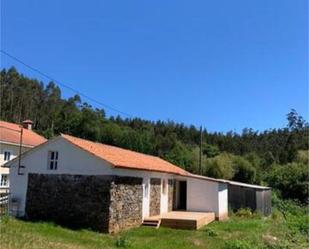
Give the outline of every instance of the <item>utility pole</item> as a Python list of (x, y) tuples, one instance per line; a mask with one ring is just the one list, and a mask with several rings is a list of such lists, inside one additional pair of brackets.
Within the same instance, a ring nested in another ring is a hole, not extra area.
[(203, 136), (202, 131), (202, 126), (200, 126), (200, 148), (199, 163), (199, 173), (202, 174), (202, 134)]

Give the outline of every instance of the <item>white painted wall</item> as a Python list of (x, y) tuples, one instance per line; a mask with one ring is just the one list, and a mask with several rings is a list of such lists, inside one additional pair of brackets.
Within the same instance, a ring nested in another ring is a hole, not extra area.
[(218, 203), (219, 210), (219, 219), (224, 219), (228, 217), (228, 184), (226, 183), (220, 183), (218, 184), (219, 190), (219, 200), (218, 198), (219, 204)]
[(227, 184), (210, 181), (194, 178), (188, 178), (187, 183), (187, 211), (211, 212), (215, 212), (216, 217), (220, 219), (220, 215), (226, 212), (227, 214)]
[[(11, 153), (10, 160), (13, 160), (18, 154), (19, 156), (19, 146), (17, 145), (9, 144), (2, 142), (0, 142), (0, 180), (1, 182), (2, 175), (9, 175), (9, 168), (3, 167), (2, 167), (4, 163), (8, 162), (4, 160), (4, 153), (5, 151), (9, 151)], [(22, 147), (22, 153), (30, 149), (29, 147)], [(2, 188), (6, 188), (9, 187), (9, 181), (7, 185), (8, 186), (1, 186), (0, 184), (0, 193)]]

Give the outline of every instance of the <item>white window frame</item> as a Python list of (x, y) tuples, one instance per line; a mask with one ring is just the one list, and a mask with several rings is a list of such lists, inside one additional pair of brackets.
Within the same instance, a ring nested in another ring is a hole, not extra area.
[[(12, 152), (11, 150), (5, 150), (7, 149), (3, 150), (3, 158), (4, 162), (10, 161), (12, 158), (13, 153)], [(6, 153), (9, 153), (9, 159), (5, 159)]]
[[(0, 187), (8, 187), (9, 185), (9, 175), (7, 174), (0, 174)], [(4, 183), (6, 184), (3, 184)]]
[[(48, 151), (48, 158), (47, 162), (48, 160), (47, 169), (50, 170), (56, 170), (58, 169), (59, 153), (58, 151)], [(53, 159), (52, 157), (53, 154)]]

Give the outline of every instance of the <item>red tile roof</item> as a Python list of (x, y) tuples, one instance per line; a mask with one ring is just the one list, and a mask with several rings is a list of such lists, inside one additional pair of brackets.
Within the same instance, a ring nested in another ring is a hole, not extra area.
[(141, 170), (154, 171), (175, 174), (180, 175), (187, 176), (189, 173), (181, 168), (170, 163), (158, 157), (148, 155), (117, 147), (94, 142), (87, 140), (82, 139), (68, 135), (62, 134), (61, 136), (68, 141), (82, 149), (106, 161), (110, 162), (113, 166), (117, 168), (121, 168)]
[[(15, 144), (19, 144), (20, 142), (20, 133), (21, 129), (20, 125), (3, 121), (0, 120), (0, 141), (2, 142), (6, 142)], [(23, 140), (22, 145), (27, 146), (33, 147), (43, 143), (48, 140), (43, 137), (34, 132), (34, 131), (26, 129), (23, 129)]]

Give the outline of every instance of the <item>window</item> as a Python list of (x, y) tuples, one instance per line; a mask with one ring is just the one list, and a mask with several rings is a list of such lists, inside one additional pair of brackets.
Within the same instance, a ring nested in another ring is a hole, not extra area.
[(4, 151), (4, 161), (9, 161), (11, 158), (11, 151)]
[(58, 151), (49, 151), (48, 154), (48, 169), (51, 170), (57, 170), (58, 166)]
[(0, 180), (0, 187), (6, 187), (10, 184), (8, 184), (9, 182), (8, 178), (8, 174), (2, 174), (1, 176), (0, 174), (1, 179)]

